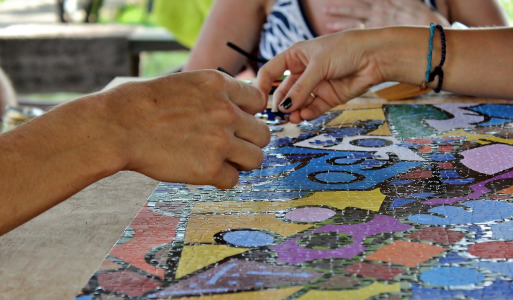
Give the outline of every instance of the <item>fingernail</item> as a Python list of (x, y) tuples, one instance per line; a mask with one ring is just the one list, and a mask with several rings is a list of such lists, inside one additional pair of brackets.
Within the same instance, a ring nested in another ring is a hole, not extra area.
[(289, 97), (287, 98), (283, 101), (279, 105), (285, 109), (287, 109), (291, 107), (292, 105), (292, 99)]

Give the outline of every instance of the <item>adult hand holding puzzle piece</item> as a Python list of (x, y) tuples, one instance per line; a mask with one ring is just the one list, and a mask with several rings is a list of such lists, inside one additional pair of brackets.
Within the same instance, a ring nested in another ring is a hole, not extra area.
[[(426, 63), (429, 50), (430, 28), (422, 27), (390, 27), (381, 29), (351, 30), (297, 43), (265, 64), (258, 73), (257, 84), (266, 95), (270, 90), (273, 82), (289, 69), (291, 73), (273, 94), (273, 108), (290, 113), (290, 121), (294, 123), (315, 118), (335, 106), (346, 102), (362, 94), (372, 86), (387, 81), (396, 81), (420, 86), (425, 81), (429, 82), (426, 87), (434, 88), (443, 81), (442, 89), (462, 94), (492, 97), (513, 98), (513, 92), (509, 81), (513, 76), (513, 56), (510, 50), (513, 45), (513, 29), (508, 28), (469, 30), (445, 30), (445, 43), (437, 31), (432, 31), (432, 64)], [(426, 80), (426, 72), (431, 75), (437, 63), (445, 61), (442, 75), (433, 80)], [(446, 45), (446, 55), (442, 61), (442, 44)]]
[(261, 148), (269, 143), (270, 135), (267, 125), (253, 116), (256, 112), (262, 111), (266, 105), (263, 94), (257, 88), (216, 71), (199, 71), (172, 75), (142, 82), (128, 83), (108, 91), (92, 94), (60, 106), (44, 115), (0, 136), (0, 205), (0, 235), (10, 230), (57, 204), (96, 181), (122, 170), (132, 170), (161, 181), (214, 185), (220, 188), (229, 188), (237, 183), (239, 170), (248, 170), (258, 167), (264, 158)]

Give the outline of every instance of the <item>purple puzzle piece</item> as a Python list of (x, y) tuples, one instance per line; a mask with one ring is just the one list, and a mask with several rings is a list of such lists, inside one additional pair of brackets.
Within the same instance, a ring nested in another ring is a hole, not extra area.
[(498, 180), (505, 179), (509, 179), (513, 178), (513, 171), (509, 172), (505, 173), (475, 184), (471, 185), (472, 191), (474, 192), (466, 196), (453, 198), (442, 199), (444, 198), (435, 198), (425, 201), (424, 204), (432, 205), (449, 204), (464, 200), (471, 200), (476, 199), (482, 196), (487, 193), (492, 192), (485, 186), (489, 183)]
[[(410, 225), (404, 224), (392, 217), (381, 215), (376, 215), (374, 219), (366, 223), (346, 225), (325, 225), (309, 233), (286, 241), (281, 244), (272, 247), (278, 254), (278, 261), (290, 264), (297, 264), (317, 259), (334, 258), (350, 258), (363, 252), (366, 248), (361, 244), (364, 239), (370, 236), (382, 233), (398, 232), (402, 232), (413, 227)], [(305, 236), (327, 232), (345, 233), (353, 236), (353, 243), (344, 247), (338, 249), (322, 250), (309, 249), (301, 247), (296, 242)]]

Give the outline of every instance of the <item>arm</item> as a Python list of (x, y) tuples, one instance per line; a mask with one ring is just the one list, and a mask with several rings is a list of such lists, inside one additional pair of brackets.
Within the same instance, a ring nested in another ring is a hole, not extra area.
[(203, 69), (216, 69), (220, 66), (232, 74), (238, 74), (246, 62), (246, 58), (232, 49), (225, 45), (227, 41), (232, 42), (243, 49), (249, 52), (253, 51), (256, 47), (259, 41), (260, 33), (266, 17), (266, 6), (269, 1), (265, 0), (239, 1), (240, 0), (218, 0), (213, 3), (212, 9), (206, 21), (203, 26), (198, 40), (192, 50), (190, 58), (184, 68), (184, 71)]
[(449, 12), (449, 20), (452, 22), (460, 22), (470, 27), (479, 27), (502, 26), (508, 26), (509, 22), (506, 14), (497, 0), (447, 0), (447, 4)]
[(145, 82), (126, 84), (113, 90), (88, 96), (63, 105), (42, 116), (0, 136), (0, 235), (8, 231), (66, 199), (75, 193), (98, 180), (122, 170), (136, 171), (161, 181), (214, 185), (221, 188), (228, 188), (238, 183), (238, 170), (248, 170), (258, 167), (262, 162), (263, 154), (260, 148), (268, 143), (270, 136), (267, 126), (252, 115), (265, 107), (263, 94), (255, 88), (214, 70), (194, 73), (182, 73)]
[[(276, 57), (261, 68), (258, 74), (258, 85), (266, 94), (270, 89), (273, 81), (280, 77), (286, 69), (292, 73), (280, 86), (274, 94), (273, 108), (280, 102), (280, 110), (291, 113), (290, 120), (297, 123), (302, 119), (313, 119), (335, 106), (360, 95), (373, 85), (386, 81), (397, 81), (418, 85), (424, 80), (429, 34), (429, 29), (424, 27), (393, 27), (384, 29), (366, 30), (354, 30), (326, 36), (313, 40), (298, 43)], [(513, 98), (513, 90), (510, 86), (510, 80), (513, 76), (513, 51), (513, 29), (503, 28), (501, 29), (465, 30), (446, 30), (447, 57), (444, 67), (443, 89), (459, 93), (492, 97)], [(437, 65), (440, 58), (440, 36), (436, 33), (434, 42), (433, 65)], [(437, 82), (436, 78), (429, 86), (434, 87)], [(310, 93), (317, 95), (314, 99)]]

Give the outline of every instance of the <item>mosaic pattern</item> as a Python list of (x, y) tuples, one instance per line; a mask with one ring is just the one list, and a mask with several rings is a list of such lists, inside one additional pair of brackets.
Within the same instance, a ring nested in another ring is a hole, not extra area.
[(207, 186), (190, 186), (166, 183), (160, 184), (76, 299), (165, 299), (169, 298), (238, 299), (502, 299), (513, 297), (513, 104), (442, 104), (438, 105), (388, 105), (331, 112), (312, 122), (300, 124), (304, 132), (298, 137), (274, 138), (266, 149), (265, 161), (260, 169), (241, 173), (240, 184), (235, 188), (223, 191)]

